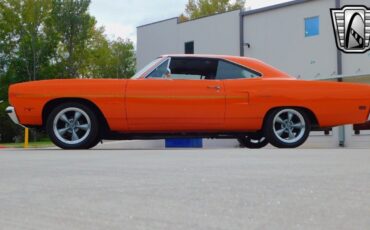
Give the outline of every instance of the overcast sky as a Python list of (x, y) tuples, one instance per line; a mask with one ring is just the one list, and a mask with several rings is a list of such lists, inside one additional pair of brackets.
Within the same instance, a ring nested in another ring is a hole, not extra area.
[[(188, 0), (92, 0), (90, 11), (92, 15), (96, 17), (99, 26), (104, 26), (107, 35), (112, 38), (116, 38), (118, 37), (131, 39), (136, 44), (136, 27), (145, 24), (165, 19), (179, 16), (183, 11), (184, 13), (185, 6)], [(246, 7), (254, 9), (287, 1), (290, 0), (247, 0)]]

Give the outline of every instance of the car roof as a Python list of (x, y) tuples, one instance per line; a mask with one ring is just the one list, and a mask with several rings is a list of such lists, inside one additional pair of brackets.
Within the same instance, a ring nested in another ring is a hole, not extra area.
[(192, 58), (190, 57), (199, 58), (210, 58), (226, 60), (243, 66), (248, 68), (256, 72), (260, 73), (266, 78), (294, 78), (288, 75), (290, 74), (288, 74), (283, 72), (278, 69), (263, 62), (257, 59), (253, 58), (237, 56), (226, 55), (196, 54), (166, 54), (168, 55), (164, 55), (160, 56), (160, 58), (183, 57)]
[(229, 55), (225, 55), (207, 54), (165, 54), (167, 55), (163, 55), (159, 56), (162, 58), (169, 57), (187, 57), (204, 58), (209, 58), (224, 59), (228, 59), (232, 58), (233, 59), (237, 58), (246, 60), (257, 60), (257, 59), (246, 57), (237, 56)]

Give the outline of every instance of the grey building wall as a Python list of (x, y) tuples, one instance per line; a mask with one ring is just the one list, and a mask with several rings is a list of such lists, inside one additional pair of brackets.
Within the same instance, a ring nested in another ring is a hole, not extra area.
[(194, 52), (200, 54), (222, 54), (239, 55), (239, 46), (240, 42), (239, 33), (239, 18), (240, 10), (230, 12), (202, 18), (183, 23), (178, 23), (176, 18), (152, 24), (141, 26), (137, 28), (137, 68), (140, 69), (155, 58), (163, 54), (167, 54), (184, 53), (184, 46), (185, 42), (194, 41)]
[(155, 23), (137, 28), (137, 51), (136, 55), (137, 61), (137, 69), (141, 69), (150, 62), (160, 55), (166, 53), (175, 53), (179, 52), (178, 48), (177, 32), (178, 28), (177, 17), (172, 19), (166, 20), (161, 22)]
[[(336, 78), (338, 73), (337, 50), (332, 25), (330, 9), (336, 7), (336, 0), (297, 0), (288, 5), (284, 4), (259, 10), (246, 12), (243, 18), (244, 42), (251, 44), (250, 48), (243, 46), (244, 55), (260, 59), (294, 76), (304, 79), (315, 79)], [(137, 60), (139, 69), (161, 54), (184, 53), (184, 42), (195, 41), (195, 53), (200, 53), (240, 55), (240, 23), (239, 10), (182, 23), (178, 23), (177, 18), (138, 27), (137, 32)], [(343, 75), (370, 75), (370, 52), (363, 54), (342, 54), (342, 69)], [(320, 16), (320, 35), (312, 37), (305, 37), (305, 18)], [(354, 4), (353, 0), (341, 0), (341, 6)], [(369, 0), (356, 0), (356, 4), (370, 5)]]
[[(245, 56), (251, 56), (262, 60), (294, 76), (304, 79), (313, 79), (337, 74), (337, 62), (336, 57), (337, 51), (329, 9), (335, 7), (335, 0), (313, 0), (307, 2), (258, 13), (247, 15), (244, 18), (244, 40), (252, 45), (250, 48), (245, 47)], [(319, 15), (320, 25), (320, 35), (311, 37), (305, 37), (305, 18), (315, 17)]]

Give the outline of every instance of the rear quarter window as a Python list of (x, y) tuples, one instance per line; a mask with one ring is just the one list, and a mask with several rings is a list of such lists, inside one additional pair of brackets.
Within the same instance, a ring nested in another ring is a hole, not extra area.
[(236, 64), (235, 64), (221, 60), (220, 60), (218, 64), (216, 79), (222, 80), (225, 79), (247, 79), (261, 77), (261, 74), (243, 67)]

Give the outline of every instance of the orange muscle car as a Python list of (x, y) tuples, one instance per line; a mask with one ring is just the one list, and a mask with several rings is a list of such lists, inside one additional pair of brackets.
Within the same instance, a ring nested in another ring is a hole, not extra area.
[(294, 148), (304, 144), (311, 130), (326, 128), (348, 124), (361, 124), (370, 120), (370, 85), (298, 80), (258, 60), (244, 57), (205, 55), (165, 55), (155, 60), (130, 79), (95, 79), (52, 80), (31, 82), (12, 85), (9, 91), (9, 99), (11, 106), (7, 108), (7, 112), (15, 123), (30, 127), (42, 127), (46, 129), (52, 141), (58, 146), (64, 149), (88, 149), (93, 147), (103, 139), (157, 139), (179, 137), (235, 138), (248, 147), (253, 148), (261, 148), (269, 143), (280, 148)]

